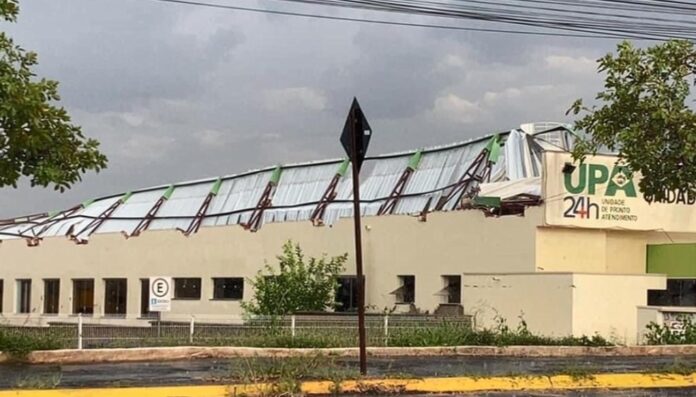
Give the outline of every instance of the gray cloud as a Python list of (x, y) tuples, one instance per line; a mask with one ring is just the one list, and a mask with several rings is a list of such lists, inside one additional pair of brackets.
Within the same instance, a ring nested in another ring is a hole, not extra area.
[[(25, 186), (0, 190), (0, 217), (56, 209), (102, 195), (189, 179), (234, 173), (266, 165), (343, 156), (337, 140), (351, 98), (358, 96), (375, 131), (372, 153), (447, 143), (510, 128), (534, 120), (565, 120), (564, 111), (576, 97), (592, 98), (601, 81), (593, 69), (593, 60), (614, 47), (612, 42), (437, 31), (312, 20), (194, 8), (136, 0), (75, 0), (68, 2), (35, 0), (23, 2), (19, 23), (7, 28), (19, 43), (40, 53), (40, 74), (61, 81), (62, 102), (87, 135), (99, 139), (110, 160), (109, 170), (88, 176), (66, 194)], [(255, 1), (243, 0), (244, 5), (256, 5)]]

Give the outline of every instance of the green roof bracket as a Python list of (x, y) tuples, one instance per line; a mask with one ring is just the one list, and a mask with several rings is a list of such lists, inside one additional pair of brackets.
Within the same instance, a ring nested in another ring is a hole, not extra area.
[(350, 164), (350, 160), (349, 159), (345, 159), (340, 165), (338, 170), (336, 174), (342, 177), (345, 176), (346, 173)]
[(222, 183), (222, 179), (221, 178), (217, 178), (217, 180), (216, 180), (211, 188), (210, 193), (211, 194), (215, 197), (218, 193), (220, 189)]
[(278, 184), (282, 173), (282, 169), (281, 166), (278, 166), (274, 169), (269, 182), (275, 185), (277, 185)]
[(474, 205), (486, 207), (491, 208), (500, 208), (501, 204), (501, 198), (493, 196), (475, 196), (473, 200)]
[(495, 134), (489, 141), (486, 147), (488, 151), (488, 161), (493, 163), (497, 163), (501, 152), (500, 138), (498, 134)]
[(174, 185), (169, 185), (167, 189), (165, 191), (162, 196), (164, 199), (169, 200), (175, 188)]
[(407, 168), (408, 168), (414, 171), (417, 169), (422, 159), (422, 149), (418, 149), (410, 159)]
[(133, 193), (129, 191), (130, 192), (126, 192), (119, 200), (121, 204), (125, 203), (133, 194)]

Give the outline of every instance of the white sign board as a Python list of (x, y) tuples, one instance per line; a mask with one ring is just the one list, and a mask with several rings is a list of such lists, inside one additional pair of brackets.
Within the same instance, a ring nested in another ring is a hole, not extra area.
[(166, 312), (171, 311), (171, 299), (173, 286), (171, 277), (150, 277), (149, 282), (150, 287), (149, 296), (149, 311), (154, 312)]
[[(616, 156), (588, 156), (583, 164), (574, 163), (570, 154), (564, 153), (546, 152), (544, 156), (545, 160), (544, 184), (545, 210), (545, 225), (624, 230), (655, 230), (669, 232), (696, 232), (696, 198), (687, 191), (668, 191), (664, 200), (657, 201), (641, 192), (639, 184), (641, 176), (637, 173), (631, 175)], [(568, 162), (576, 167), (571, 172), (563, 172)]]

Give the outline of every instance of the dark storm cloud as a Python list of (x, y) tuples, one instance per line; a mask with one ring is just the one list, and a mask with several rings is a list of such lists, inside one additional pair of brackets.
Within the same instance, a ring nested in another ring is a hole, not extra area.
[[(519, 126), (522, 122), (537, 120), (564, 120), (564, 110), (577, 97), (591, 98), (601, 85), (592, 61), (613, 47), (613, 42), (554, 39), (376, 26), (211, 10), (145, 1), (74, 0), (68, 1), (36, 0), (22, 2), (20, 22), (8, 28), (18, 42), (40, 54), (40, 75), (60, 80), (64, 105), (87, 135), (99, 139), (111, 163), (103, 173), (87, 175), (83, 182), (65, 194), (23, 186), (18, 189), (4, 188), (0, 193), (0, 217), (61, 208), (97, 196), (189, 179), (235, 173), (267, 165), (342, 156), (337, 140), (351, 97), (358, 96), (376, 133), (370, 150), (375, 153), (446, 143)], [(269, 5), (265, 2), (239, 0), (245, 5)]]

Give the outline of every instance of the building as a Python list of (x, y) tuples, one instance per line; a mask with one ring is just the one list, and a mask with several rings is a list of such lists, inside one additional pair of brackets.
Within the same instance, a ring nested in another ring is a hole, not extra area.
[[(695, 199), (676, 191), (671, 202), (648, 203), (638, 189), (639, 174), (631, 176), (610, 156), (589, 157), (585, 164), (574, 165), (568, 152), (576, 136), (564, 125), (538, 123), (464, 143), (367, 158), (361, 177), (364, 259), (367, 284), (366, 303), (374, 310), (461, 312), (475, 316), (477, 327), (487, 327), (503, 317), (512, 327), (522, 317), (532, 331), (554, 336), (600, 334), (620, 342), (635, 343), (647, 321), (660, 321), (663, 312), (678, 310), (664, 307), (694, 305), (696, 226)], [(299, 242), (308, 255), (353, 253), (350, 168), (344, 159), (317, 162), (273, 167), (230, 176), (161, 186), (91, 200), (64, 211), (7, 220), (0, 228), (0, 267), (2, 315), (5, 322), (27, 324), (73, 321), (81, 313), (89, 323), (146, 324), (150, 320), (148, 278), (155, 276), (174, 277), (174, 298), (171, 311), (160, 314), (163, 320), (187, 320), (193, 315), (201, 321), (238, 321), (242, 302), (254, 294), (247, 279), (254, 276), (266, 261), (272, 262), (288, 239)], [(337, 297), (343, 310), (354, 309), (354, 265), (351, 257)]]

